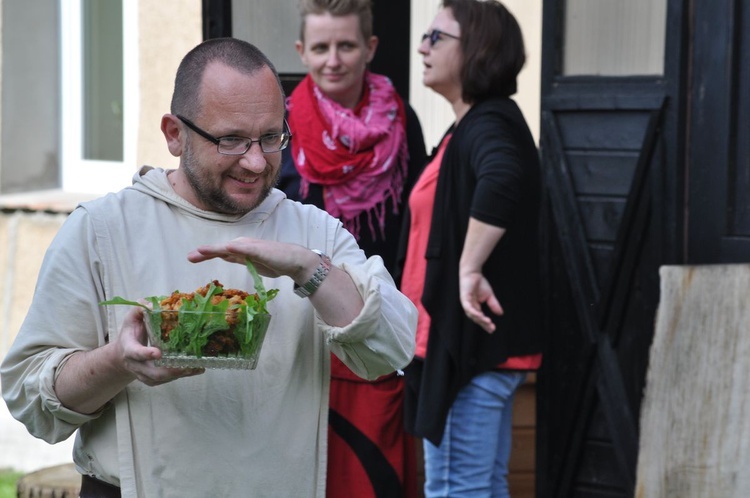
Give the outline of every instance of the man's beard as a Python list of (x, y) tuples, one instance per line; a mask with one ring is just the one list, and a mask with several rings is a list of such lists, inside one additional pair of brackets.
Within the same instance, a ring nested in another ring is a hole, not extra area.
[(231, 198), (221, 187), (211, 183), (205, 174), (206, 170), (201, 170), (194, 159), (191, 145), (188, 143), (183, 154), (181, 167), (188, 182), (199, 200), (211, 211), (224, 214), (237, 215), (243, 215), (253, 210), (267, 198), (273, 187), (278, 182), (281, 167), (277, 173), (275, 181), (267, 183), (265, 175), (261, 175), (257, 181), (263, 182), (263, 187), (257, 200), (251, 205), (243, 205)]

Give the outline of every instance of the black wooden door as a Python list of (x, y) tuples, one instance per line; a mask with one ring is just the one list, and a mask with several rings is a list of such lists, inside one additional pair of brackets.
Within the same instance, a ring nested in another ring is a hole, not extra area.
[(541, 149), (546, 193), (544, 220), (548, 343), (543, 367), (538, 377), (537, 497), (633, 497), (638, 450), (638, 422), (659, 291), (658, 266), (679, 261), (683, 205), (680, 120), (684, 92), (682, 55), (683, 11), (681, 2), (669, 2), (664, 74), (650, 77), (560, 76), (561, 14), (566, 5), (562, 0), (544, 0)]
[(661, 251), (662, 224), (658, 209), (663, 200), (658, 188), (665, 167), (664, 132), (665, 97), (656, 84), (647, 97), (619, 94), (603, 100), (604, 88), (595, 94), (580, 93), (580, 100), (546, 99), (543, 112), (542, 149), (548, 198), (546, 226), (547, 232), (549, 346), (539, 378), (539, 496), (585, 496), (633, 496), (638, 440), (637, 422), (658, 289), (657, 268), (664, 257)]
[(688, 163), (689, 167), (689, 201), (687, 261), (692, 264), (750, 262), (750, 0), (712, 0), (712, 2), (695, 2), (696, 35), (705, 39), (705, 43), (696, 43), (692, 65), (691, 91), (688, 111), (689, 125)]

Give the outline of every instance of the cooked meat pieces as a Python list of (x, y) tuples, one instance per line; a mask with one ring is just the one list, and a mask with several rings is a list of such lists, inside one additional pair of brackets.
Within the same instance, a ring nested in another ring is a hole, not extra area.
[(217, 331), (209, 337), (209, 340), (202, 352), (207, 356), (216, 356), (236, 353), (240, 349), (240, 345), (238, 341), (231, 330)]
[[(215, 305), (227, 299), (230, 303), (226, 313), (226, 318), (230, 329), (213, 333), (203, 351), (206, 356), (215, 356), (234, 353), (239, 350), (239, 344), (233, 333), (233, 327), (237, 322), (238, 316), (237, 307), (244, 303), (249, 293), (236, 289), (226, 289), (218, 280), (214, 280), (212, 285), (222, 288), (221, 292), (211, 297), (211, 303)], [(197, 293), (205, 298), (211, 286), (211, 282), (191, 293), (174, 292), (160, 302), (162, 312), (161, 336), (163, 341), (168, 341), (170, 332), (178, 323), (178, 311), (185, 301), (192, 301)]]

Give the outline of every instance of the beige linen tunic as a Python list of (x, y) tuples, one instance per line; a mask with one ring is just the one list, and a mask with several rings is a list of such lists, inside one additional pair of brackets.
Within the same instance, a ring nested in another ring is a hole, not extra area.
[[(48, 249), (28, 315), (1, 368), (3, 395), (13, 415), (24, 423), (32, 434), (54, 444), (77, 432), (73, 458), (79, 471), (121, 486), (124, 496), (155, 497), (325, 497), (329, 353), (334, 352), (357, 374), (369, 380), (407, 366), (413, 353), (416, 312), (409, 300), (397, 291), (379, 256), (367, 259), (340, 222), (319, 209), (288, 200), (276, 189), (258, 208), (243, 216), (229, 216), (199, 210), (175, 194), (163, 169), (142, 168), (131, 187), (77, 207)], [(74, 352), (99, 347), (117, 334), (129, 306), (101, 306), (97, 303), (118, 296), (130, 299), (194, 290), (215, 279), (227, 287), (253, 290), (253, 279), (243, 267), (216, 259), (193, 265), (185, 256), (198, 245), (229, 240), (242, 236), (294, 243), (326, 252), (335, 264), (350, 274), (366, 304), (361, 315), (346, 328), (331, 327), (321, 321), (308, 300), (295, 296), (290, 278), (264, 278), (264, 286), (281, 290), (268, 307), (273, 316), (256, 371), (208, 370), (203, 374), (151, 388), (135, 380), (96, 415), (84, 415), (62, 407), (53, 388), (57, 368)]]

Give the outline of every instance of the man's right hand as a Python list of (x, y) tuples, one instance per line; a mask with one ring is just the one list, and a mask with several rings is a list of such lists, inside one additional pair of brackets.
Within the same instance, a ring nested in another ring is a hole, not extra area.
[(55, 383), (55, 391), (61, 403), (69, 409), (82, 413), (94, 413), (113, 398), (134, 380), (138, 380), (149, 386), (160, 385), (180, 378), (204, 373), (204, 369), (184, 369), (159, 367), (154, 365), (154, 361), (162, 356), (159, 349), (147, 345), (147, 335), (143, 321), (143, 314), (141, 308), (134, 308), (128, 312), (118, 335), (112, 342), (93, 350), (74, 353), (63, 365)]

